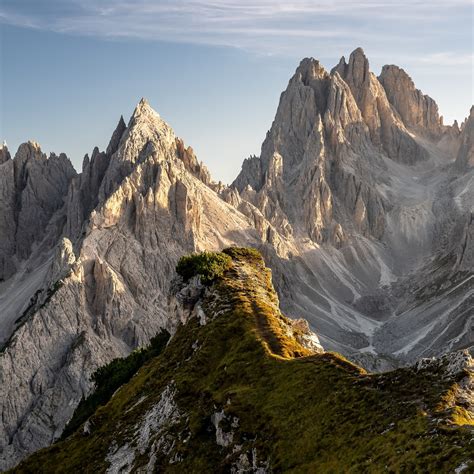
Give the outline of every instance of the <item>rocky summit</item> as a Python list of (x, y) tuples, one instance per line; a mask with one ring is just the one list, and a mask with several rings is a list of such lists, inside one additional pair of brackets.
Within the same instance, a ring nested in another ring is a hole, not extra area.
[[(45, 156), (36, 142), (22, 144), (13, 158), (5, 145), (0, 152), (0, 469), (9, 469), (33, 452), (62, 440), (19, 466), (25, 472), (58, 471), (68, 453), (71, 473), (83, 462), (92, 469), (126, 472), (152, 466), (185, 471), (194, 463), (205, 472), (212, 463), (239, 472), (315, 469), (316, 461), (330, 472), (334, 461), (330, 433), (334, 426), (353, 434), (338, 438), (345, 459), (363, 472), (369, 463), (362, 446), (373, 446), (371, 459), (396, 471), (420, 467), (413, 458), (418, 451), (433, 471), (460, 467), (469, 462), (464, 425), (472, 424), (472, 360), (468, 354), (474, 343), (474, 107), (462, 124), (445, 125), (434, 100), (417, 89), (408, 74), (398, 66), (386, 65), (377, 77), (360, 47), (328, 71), (313, 57), (302, 60), (283, 94), (259, 155), (244, 160), (241, 171), (230, 187), (213, 181), (206, 167), (143, 98), (127, 123), (121, 116), (105, 151), (95, 148), (77, 174), (65, 154)], [(271, 272), (277, 298), (259, 256), (253, 263), (233, 253), (231, 266), (209, 286), (177, 286), (175, 267), (181, 256), (195, 252), (217, 252), (229, 247), (258, 248)], [(97, 391), (112, 360), (139, 361), (137, 376), (120, 384), (121, 390), (84, 420), (76, 412)], [(164, 353), (146, 348), (165, 330), (171, 338)], [(409, 434), (413, 450), (396, 458), (392, 449), (401, 451), (402, 433)], [(311, 424), (311, 441), (295, 431), (303, 422)], [(384, 374), (370, 375), (330, 351), (335, 351), (366, 370)], [(256, 420), (248, 420), (248, 412), (259, 414)], [(294, 401), (278, 399), (283, 392)], [(275, 398), (265, 391), (274, 386)]]

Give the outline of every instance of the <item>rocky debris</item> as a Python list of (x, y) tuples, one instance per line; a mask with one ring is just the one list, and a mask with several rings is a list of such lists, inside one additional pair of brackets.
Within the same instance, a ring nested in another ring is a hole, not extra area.
[(257, 474), (265, 474), (271, 472), (270, 467), (270, 460), (265, 460), (259, 459), (256, 448), (253, 449), (240, 454), (237, 460), (231, 468), (231, 474), (242, 474), (251, 472)]
[(172, 430), (174, 425), (177, 425), (185, 415), (179, 409), (174, 399), (176, 389), (174, 387), (172, 382), (163, 389), (163, 390), (157, 403), (153, 405), (135, 425), (135, 431), (133, 437), (124, 444), (118, 447), (117, 443), (111, 445), (106, 459), (110, 464), (106, 472), (109, 474), (131, 472), (136, 458), (146, 454), (149, 460), (146, 466), (146, 472), (154, 472), (156, 459), (158, 455), (168, 455), (171, 451), (174, 445), (174, 441), (172, 437), (167, 435), (168, 430)]
[(293, 331), (293, 336), (301, 345), (315, 353), (320, 353), (324, 352), (318, 337), (310, 328), (307, 320), (302, 318), (298, 319), (291, 320), (291, 324)]
[[(214, 426), (216, 431), (216, 442), (219, 446), (224, 447), (228, 447), (233, 444), (234, 440), (234, 435), (231, 429), (236, 429), (239, 425), (239, 421), (237, 417), (233, 417), (229, 418), (223, 410), (215, 412), (211, 415), (211, 422)], [(230, 426), (231, 430), (226, 432), (221, 425), (223, 421)]]
[(450, 353), (438, 358), (421, 359), (416, 365), (416, 370), (422, 370), (429, 371), (436, 374), (441, 378), (452, 380), (456, 382), (454, 393), (452, 397), (450, 397), (449, 404), (445, 409), (449, 410), (455, 407), (461, 407), (465, 410), (464, 415), (471, 424), (474, 423), (474, 360), (468, 350)]
[(200, 301), (206, 291), (206, 287), (202, 284), (199, 276), (195, 276), (185, 283), (183, 282), (181, 277), (178, 276), (172, 281), (168, 299), (169, 314), (174, 316), (170, 320), (171, 327), (166, 329), (172, 334), (175, 332), (178, 324), (185, 324), (191, 317), (197, 317), (205, 324), (206, 320), (202, 315), (202, 310), (200, 305)]
[(463, 374), (467, 371), (473, 373), (474, 369), (474, 360), (467, 350), (450, 353), (438, 358), (423, 358), (418, 361), (415, 366), (416, 370), (429, 370), (435, 372), (442, 370), (444, 376), (455, 380), (458, 375)]

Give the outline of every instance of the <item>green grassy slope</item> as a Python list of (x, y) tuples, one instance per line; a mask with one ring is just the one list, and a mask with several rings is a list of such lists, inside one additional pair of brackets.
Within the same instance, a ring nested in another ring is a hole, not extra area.
[[(232, 466), (266, 467), (275, 472), (375, 472), (452, 472), (461, 465), (474, 470), (474, 436), (471, 427), (454, 424), (470, 421), (461, 408), (449, 409), (457, 382), (431, 370), (402, 369), (384, 374), (371, 375), (334, 353), (312, 354), (288, 330), (287, 319), (278, 311), (278, 301), (271, 283), (271, 275), (258, 254), (241, 249), (230, 251), (232, 265), (205, 293), (200, 304), (209, 321), (202, 327), (197, 317), (180, 327), (163, 353), (146, 363), (133, 378), (90, 418), (86, 435), (82, 427), (67, 439), (34, 454), (13, 471), (19, 473), (104, 472), (110, 464), (106, 457), (124, 445), (133, 455), (129, 465), (133, 471), (148, 466), (158, 472), (229, 472)], [(153, 412), (153, 407), (159, 406), (167, 389), (172, 391), (174, 410), (168, 405), (159, 412)], [(216, 413), (221, 413), (224, 419), (218, 424), (222, 447), (216, 441)], [(154, 413), (155, 424), (143, 421), (148, 413)]]

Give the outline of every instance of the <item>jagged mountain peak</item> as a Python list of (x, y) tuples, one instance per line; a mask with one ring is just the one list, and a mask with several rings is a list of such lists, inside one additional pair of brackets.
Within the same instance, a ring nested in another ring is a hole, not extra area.
[(4, 144), (0, 146), (0, 165), (10, 160), (11, 158), (11, 156), (7, 145), (4, 142)]
[(462, 170), (467, 169), (474, 166), (474, 106), (472, 106), (470, 110), (470, 114), (463, 124), (461, 128), (461, 143), (456, 160), (456, 167)]
[(41, 146), (36, 141), (30, 140), (20, 144), (14, 158), (15, 161), (22, 161), (30, 159), (39, 159), (47, 157), (42, 153)]
[(361, 84), (367, 81), (369, 70), (369, 62), (362, 47), (358, 47), (350, 54), (348, 64), (344, 56), (342, 56), (338, 64), (331, 70), (331, 74), (338, 72), (341, 77), (347, 78), (360, 87)]
[(100, 169), (93, 173), (99, 178), (95, 181), (98, 186), (99, 202), (103, 202), (136, 167), (147, 158), (153, 155), (157, 155), (166, 160), (176, 155), (176, 137), (172, 129), (149, 104), (145, 99), (141, 99), (131, 115), (127, 127), (122, 117), (121, 117), (113, 133), (105, 153), (94, 152), (90, 160), (92, 169), (97, 165)]
[(106, 150), (107, 155), (112, 155), (117, 149), (119, 145), (121, 138), (127, 127), (124, 120), (123, 115), (121, 115), (118, 123), (112, 135)]
[(470, 109), (469, 114), (463, 119), (459, 128), (461, 132), (469, 119), (473, 112), (474, 105), (472, 105)]
[(132, 120), (139, 117), (140, 116), (152, 116), (160, 118), (159, 114), (152, 108), (147, 99), (143, 98), (141, 98), (134, 110), (132, 114), (131, 119)]
[(422, 134), (429, 134), (434, 137), (438, 136), (442, 132), (443, 120), (439, 113), (437, 104), (433, 99), (416, 88), (412, 78), (407, 74), (405, 70), (395, 65), (384, 65), (378, 79), (383, 86), (387, 95), (388, 100), (398, 113), (406, 126)]
[(324, 67), (320, 62), (320, 61), (312, 57), (308, 57), (301, 60), (301, 61), (295, 72), (294, 78), (296, 77), (300, 79), (305, 85), (309, 85), (315, 80), (319, 80), (325, 78), (327, 78), (328, 74)]
[[(13, 161), (17, 176), (21, 175), (21, 170), (27, 167), (40, 168), (44, 166), (49, 167), (59, 167), (64, 169), (66, 173), (75, 172), (71, 162), (65, 153), (61, 153), (58, 155), (52, 151), (48, 156), (43, 152), (39, 143), (33, 140), (30, 140), (19, 145), (18, 149), (14, 156)], [(36, 179), (40, 177), (33, 174), (32, 178)], [(7, 148), (6, 150), (9, 157), (10, 155)]]
[(368, 77), (369, 69), (369, 61), (362, 48), (358, 47), (351, 53), (349, 57), (349, 61), (347, 66), (350, 74), (353, 79), (355, 84), (361, 84), (367, 81)]
[[(30, 140), (19, 145), (18, 149), (12, 161), (15, 171), (15, 176), (17, 184), (27, 178), (36, 181), (47, 178), (39, 175), (45, 172), (40, 170), (47, 168), (51, 170), (56, 169), (58, 173), (64, 174), (68, 176), (74, 176), (76, 173), (71, 162), (65, 153), (56, 154), (52, 151), (48, 157), (42, 150), (40, 144), (35, 141)], [(27, 167), (30, 171), (27, 175), (25, 171)]]
[(175, 139), (175, 135), (172, 129), (149, 104), (143, 97), (136, 107), (129, 121), (126, 132), (121, 136), (125, 142), (134, 142), (134, 147), (139, 142), (150, 141), (160, 143), (164, 146), (171, 146)]

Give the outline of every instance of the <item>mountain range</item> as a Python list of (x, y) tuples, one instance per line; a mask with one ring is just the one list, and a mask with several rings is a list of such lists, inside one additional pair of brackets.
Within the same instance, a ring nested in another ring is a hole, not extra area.
[[(213, 181), (206, 167), (143, 98), (127, 123), (121, 117), (104, 152), (95, 147), (78, 174), (65, 154), (45, 156), (36, 142), (22, 143), (13, 159), (5, 146), (0, 149), (0, 425), (0, 470), (12, 467), (29, 454), (58, 440), (82, 399), (95, 391), (91, 375), (114, 359), (126, 357), (165, 329), (171, 336), (169, 352), (191, 320), (177, 306), (173, 291), (176, 262), (185, 254), (234, 247), (257, 247), (271, 271), (279, 302), (273, 301), (290, 319), (308, 321), (313, 349), (299, 349), (297, 356), (320, 357), (318, 364), (338, 367), (338, 376), (358, 379), (361, 369), (319, 350), (336, 351), (369, 371), (391, 374), (374, 376), (373, 381), (409, 373), (399, 367), (451, 367), (451, 362), (462, 360), (455, 373), (472, 374), (473, 364), (467, 352), (474, 343), (474, 107), (463, 124), (444, 125), (435, 101), (418, 90), (406, 72), (397, 66), (384, 66), (379, 76), (370, 71), (365, 54), (359, 47), (328, 72), (313, 57), (302, 60), (280, 99), (275, 119), (263, 142), (260, 155), (245, 159), (241, 171), (230, 187)], [(256, 470), (272, 464), (265, 446), (261, 463), (248, 454), (259, 447), (248, 442), (241, 453)], [(464, 383), (463, 419), (473, 422), (473, 394), (469, 379)], [(163, 381), (167, 395), (161, 402), (169, 407), (174, 390), (170, 378)], [(292, 354), (270, 347), (270, 353), (293, 359)], [(214, 307), (206, 317), (217, 321)], [(426, 410), (434, 413), (431, 402), (426, 402)], [(296, 377), (294, 391), (302, 390)]]

